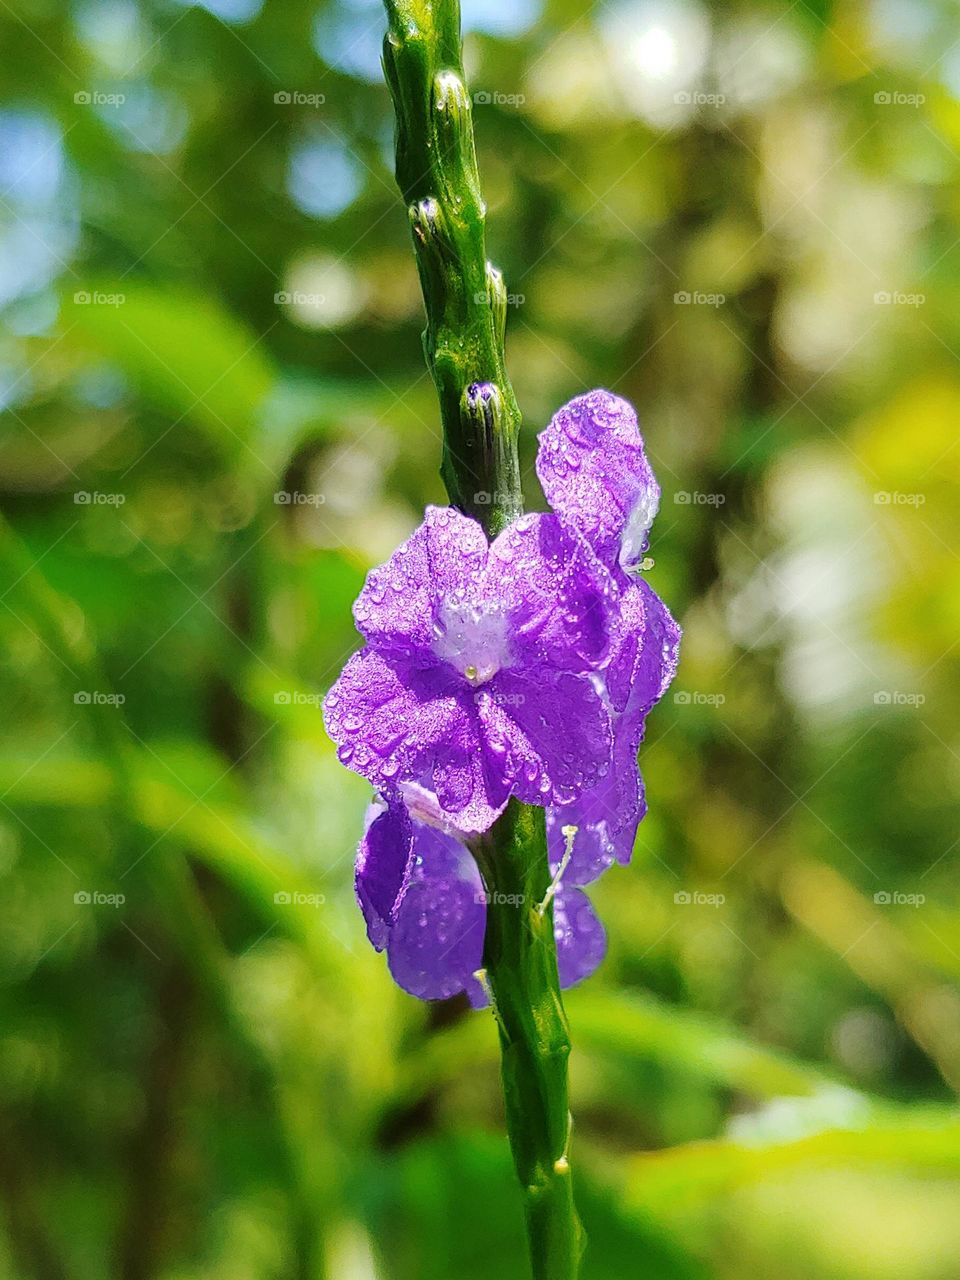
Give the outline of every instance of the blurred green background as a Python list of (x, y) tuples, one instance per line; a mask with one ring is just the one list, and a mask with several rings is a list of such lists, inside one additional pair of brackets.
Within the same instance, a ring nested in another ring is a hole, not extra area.
[[(375, 0), (140, 0), (0, 0), (0, 486), (0, 682), (0, 1276), (28, 1280), (436, 1280), (526, 1276), (522, 1221), (503, 1131), (493, 1019), (453, 1003), (426, 1007), (395, 989), (366, 941), (352, 895), (352, 860), (368, 790), (334, 760), (317, 705), (356, 640), (349, 607), (364, 578), (441, 495), (437, 407), (420, 351), (421, 306), (405, 216), (392, 179), (392, 118), (377, 59), (384, 22)], [(465, 0), (466, 48), (493, 256), (511, 292), (507, 353), (526, 423), (522, 455), (532, 504), (535, 433), (570, 395), (603, 384), (635, 401), (664, 493), (651, 577), (686, 629), (677, 683), (652, 717), (642, 759), (651, 803), (631, 868), (611, 871), (592, 893), (609, 929), (609, 955), (596, 977), (569, 997), (579, 1197), (591, 1240), (585, 1279), (949, 1280), (960, 1276), (960, 889), (957, 866), (960, 783), (960, 448), (960, 57), (955, 6), (923, 0), (708, 4), (692, 0)]]

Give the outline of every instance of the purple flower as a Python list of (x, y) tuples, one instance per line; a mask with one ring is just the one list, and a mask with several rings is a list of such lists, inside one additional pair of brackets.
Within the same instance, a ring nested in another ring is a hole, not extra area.
[[(374, 805), (358, 857), (357, 887), (371, 939), (378, 949), (386, 949), (390, 971), (396, 982), (411, 994), (425, 1000), (445, 999), (464, 990), (475, 1008), (486, 1004), (487, 995), (477, 975), (482, 966), (487, 900), (481, 876), (472, 856), (451, 828), (433, 824), (445, 822), (435, 798), (419, 788), (408, 788), (402, 814)], [(606, 948), (605, 933), (585, 894), (575, 888), (566, 889), (561, 881), (553, 900), (554, 922), (561, 985), (568, 987), (590, 975), (602, 959)], [(385, 855), (384, 833), (392, 831), (398, 838), (393, 866), (404, 860), (403, 888), (388, 924), (372, 904), (370, 869)], [(515, 904), (518, 910), (537, 909), (540, 904)], [(411, 837), (409, 846), (403, 845), (407, 833)]]
[(380, 793), (391, 797), (402, 783), (420, 783), (436, 794), (440, 807), (460, 830), (479, 832), (488, 828), (512, 794), (524, 802), (543, 805), (569, 803), (598, 781), (608, 767), (611, 738), (609, 713), (589, 674), (606, 658), (616, 587), (589, 546), (552, 514), (523, 516), (489, 544), (479, 524), (453, 509), (429, 507), (421, 526), (382, 567), (372, 570), (354, 608), (356, 622), (368, 645), (350, 659), (324, 704), (326, 724), (341, 761), (369, 780)]
[(648, 547), (650, 527), (659, 505), (660, 491), (647, 460), (635, 412), (627, 402), (602, 389), (579, 396), (561, 409), (540, 436), (536, 470), (555, 513), (585, 540), (612, 572), (619, 597), (608, 660), (601, 679), (613, 730), (612, 768), (574, 802), (548, 814), (548, 838), (552, 857), (559, 857), (563, 847), (562, 826), (576, 825), (578, 832), (567, 872), (570, 882), (583, 885), (595, 879), (614, 860), (628, 862), (646, 805), (636, 757), (644, 734), (646, 715), (668, 687), (677, 666), (680, 631), (665, 605), (636, 571)]
[(594, 391), (565, 405), (542, 434), (536, 469), (555, 513), (522, 517), (490, 543), (478, 523), (452, 509), (428, 507), (423, 523), (386, 564), (371, 572), (353, 611), (367, 647), (352, 657), (324, 703), (325, 721), (343, 762), (369, 780), (382, 797), (372, 809), (357, 858), (356, 888), (372, 945), (387, 952), (391, 973), (402, 988), (424, 999), (441, 999), (465, 990), (475, 1005), (487, 1000), (476, 973), (481, 967), (487, 905), (480, 873), (465, 843), (493, 823), (510, 796), (547, 807), (548, 854), (557, 883), (553, 901), (561, 984), (567, 986), (589, 975), (603, 958), (607, 939), (583, 889), (615, 861), (628, 862), (646, 804), (637, 759), (648, 713), (675, 674), (680, 631), (662, 601), (638, 572), (660, 497), (632, 407), (607, 391)]

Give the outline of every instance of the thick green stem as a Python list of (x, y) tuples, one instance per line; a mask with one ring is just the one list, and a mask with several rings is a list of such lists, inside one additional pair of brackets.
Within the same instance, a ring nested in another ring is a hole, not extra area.
[(385, 0), (390, 25), (384, 43), (384, 66), (395, 108), (397, 124), (397, 180), (408, 206), (427, 318), (424, 340), (426, 359), (439, 396), (444, 442), (442, 473), (451, 501), (496, 534), (521, 512), (522, 501), (516, 445), (521, 416), (505, 368), (503, 352), (507, 297), (502, 275), (486, 260), (485, 209), (480, 193), (472, 123), (472, 107), (462, 68), (458, 0)]
[[(423, 349), (439, 395), (444, 442), (442, 474), (452, 503), (479, 520), (492, 537), (522, 512), (517, 443), (521, 416), (505, 370), (504, 337), (507, 295), (501, 274), (486, 260), (484, 216), (474, 144), (471, 105), (462, 67), (458, 0), (385, 0), (390, 25), (384, 44), (384, 64), (397, 118), (397, 180), (408, 206), (427, 319)], [(568, 1032), (559, 986), (543, 809), (511, 802), (500, 820), (472, 846), (488, 892), (484, 963), (500, 1032), (507, 1125), (517, 1173), (524, 1190), (534, 1280), (576, 1280), (584, 1236), (573, 1203), (569, 1157), (570, 1121), (567, 1093)]]
[(499, 1029), (507, 1120), (517, 1174), (524, 1189), (533, 1274), (536, 1280), (571, 1280), (577, 1275), (584, 1239), (573, 1199), (569, 1150), (571, 1125), (566, 1084), (570, 1041), (558, 981), (544, 810), (512, 801), (494, 828), (471, 844), (487, 889), (488, 911), (484, 961)]

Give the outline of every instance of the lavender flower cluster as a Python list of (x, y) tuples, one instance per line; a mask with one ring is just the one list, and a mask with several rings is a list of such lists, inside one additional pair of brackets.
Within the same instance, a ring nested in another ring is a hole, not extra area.
[(465, 990), (476, 1005), (485, 999), (475, 975), (481, 966), (487, 903), (479, 871), (464, 842), (488, 829), (511, 798), (545, 807), (551, 867), (561, 874), (553, 902), (561, 985), (568, 986), (591, 973), (605, 954), (605, 932), (582, 889), (615, 861), (627, 863), (646, 804), (637, 759), (647, 713), (663, 694), (676, 669), (680, 631), (666, 607), (639, 573), (660, 498), (632, 406), (605, 390), (577, 397), (558, 412), (540, 437), (536, 469), (552, 513), (521, 516), (490, 544), (479, 523), (453, 509), (429, 507), (423, 523), (386, 563), (370, 573), (353, 612), (367, 644), (351, 658), (324, 702), (325, 723), (342, 762), (366, 778), (378, 792), (357, 857), (356, 888), (372, 945), (385, 950), (398, 985), (422, 999), (444, 998)]

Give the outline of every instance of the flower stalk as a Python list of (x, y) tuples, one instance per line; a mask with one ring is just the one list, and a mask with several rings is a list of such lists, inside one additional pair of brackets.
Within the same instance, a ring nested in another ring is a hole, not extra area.
[(569, 1153), (571, 1130), (567, 1082), (569, 1035), (558, 982), (550, 872), (547, 858), (544, 809), (511, 801), (503, 815), (489, 832), (470, 843), (487, 889), (489, 901), (483, 959), (500, 1034), (503, 1084), (508, 1129), (517, 1174), (525, 1193), (525, 1208), (534, 1280), (574, 1280), (585, 1240), (574, 1204)]
[[(389, 23), (384, 45), (384, 65), (397, 119), (396, 178), (408, 207), (427, 320), (423, 348), (439, 397), (444, 444), (441, 472), (452, 504), (479, 521), (491, 538), (523, 512), (517, 446), (521, 415), (504, 366), (506, 292), (502, 276), (486, 259), (485, 216), (475, 153), (471, 104), (462, 69), (459, 0), (385, 0)], [(567, 1070), (570, 1043), (558, 978), (551, 884), (543, 809), (511, 801), (499, 821), (471, 845), (489, 896), (483, 961), (499, 1029), (507, 1126), (516, 1170), (523, 1190), (534, 1280), (576, 1280), (584, 1238), (572, 1198)]]
[(398, 184), (407, 203), (427, 318), (424, 340), (425, 357), (438, 392), (444, 440), (442, 475), (452, 503), (481, 522), (492, 537), (520, 514), (522, 504), (517, 447), (521, 415), (505, 369), (504, 342), (507, 296), (501, 273), (487, 261), (485, 243), (485, 208), (480, 192), (472, 122), (472, 106), (462, 71), (459, 0), (385, 0), (390, 25), (384, 43), (384, 66), (396, 113), (396, 170)]

